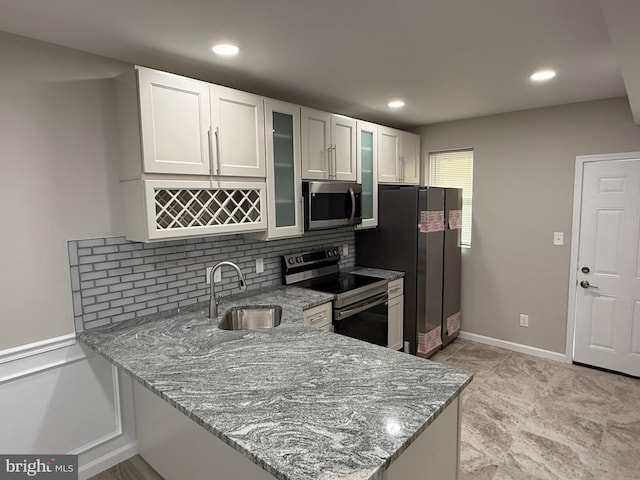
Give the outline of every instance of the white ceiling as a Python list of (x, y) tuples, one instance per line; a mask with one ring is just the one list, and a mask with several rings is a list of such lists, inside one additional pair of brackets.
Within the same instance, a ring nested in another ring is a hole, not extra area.
[[(412, 126), (510, 111), (626, 95), (625, 80), (640, 117), (640, 45), (637, 30), (639, 0), (601, 0), (608, 14), (605, 20), (599, 0), (316, 0), (51, 0), (0, 0), (0, 30), (131, 62), (178, 73), (293, 102), (396, 126)], [(217, 59), (208, 48), (219, 40), (232, 40), (242, 45), (242, 55), (234, 59)], [(532, 84), (527, 77), (540, 67), (555, 68), (559, 75), (548, 84)], [(405, 99), (408, 105), (395, 113), (386, 107), (387, 100), (397, 97)], [(622, 80), (621, 64), (630, 77)], [(637, 15), (629, 19), (626, 10)]]

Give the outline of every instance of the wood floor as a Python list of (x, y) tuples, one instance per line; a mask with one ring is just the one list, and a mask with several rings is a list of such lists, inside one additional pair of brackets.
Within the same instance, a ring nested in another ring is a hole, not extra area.
[(138, 455), (137, 455), (91, 478), (90, 480), (164, 480), (153, 468)]

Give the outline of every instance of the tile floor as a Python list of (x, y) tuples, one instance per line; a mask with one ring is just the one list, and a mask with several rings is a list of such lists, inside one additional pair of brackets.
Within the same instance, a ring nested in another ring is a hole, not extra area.
[(640, 380), (581, 366), (560, 363), (485, 345), (458, 339), (431, 359), (473, 372), (475, 378), (462, 396), (462, 424), (460, 480), (519, 480), (523, 479), (566, 480), (640, 480)]
[[(457, 339), (431, 359), (473, 372), (475, 378), (462, 395), (462, 427), (460, 480), (640, 480), (640, 380), (579, 366), (560, 363), (468, 341)], [(93, 478), (93, 480), (163, 480), (140, 457), (136, 456)]]

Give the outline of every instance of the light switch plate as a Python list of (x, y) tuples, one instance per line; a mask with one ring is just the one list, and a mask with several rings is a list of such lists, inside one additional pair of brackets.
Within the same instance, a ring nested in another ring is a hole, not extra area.
[(555, 245), (560, 246), (564, 245), (564, 233), (562, 232), (554, 232), (553, 243)]
[(264, 271), (264, 259), (262, 258), (257, 258), (256, 261), (255, 265), (256, 273), (263, 273)]
[(221, 281), (222, 275), (222, 270), (219, 268), (214, 274), (214, 282), (216, 282), (217, 283)]
[(342, 250), (342, 255), (344, 256), (348, 256), (349, 254), (349, 249), (348, 244), (344, 244)]
[(206, 284), (210, 284), (211, 272), (211, 271), (213, 267), (207, 267), (206, 270)]

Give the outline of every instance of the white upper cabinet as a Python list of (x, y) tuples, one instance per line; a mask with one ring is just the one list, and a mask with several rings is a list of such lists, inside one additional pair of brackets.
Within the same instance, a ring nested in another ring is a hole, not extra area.
[(144, 173), (156, 173), (208, 175), (210, 171), (210, 158), (208, 134), (211, 123), (209, 93), (209, 84), (204, 82), (146, 68), (138, 67), (137, 72), (138, 78), (141, 144), (142, 144), (142, 168)]
[(267, 239), (296, 236), (300, 236), (303, 232), (300, 151), (300, 106), (290, 104), (269, 99), (265, 99), (265, 120), (267, 171), (268, 223)]
[(301, 108), (302, 159), (302, 177), (305, 179), (314, 179), (325, 180), (329, 179), (329, 150), (331, 146), (331, 139), (330, 135), (331, 123), (331, 114), (305, 108)]
[(360, 121), (357, 121), (357, 164), (358, 170), (357, 181), (362, 185), (362, 223), (356, 228), (367, 228), (376, 227), (378, 223), (378, 172), (377, 168), (378, 158), (378, 126), (374, 124)]
[(356, 137), (356, 120), (339, 115), (331, 115), (331, 128), (332, 148), (330, 157), (333, 163), (331, 167), (334, 180), (356, 181), (357, 172)]
[(398, 183), (400, 177), (399, 172), (400, 158), (400, 131), (387, 127), (381, 126), (378, 129), (378, 181), (381, 183)]
[[(262, 97), (228, 88), (142, 67), (137, 67), (139, 115), (142, 151), (142, 173), (204, 175), (265, 178), (264, 102)], [(124, 169), (126, 179), (136, 175), (135, 169), (130, 165)]]
[(302, 151), (302, 179), (333, 180), (341, 180), (356, 181), (356, 121), (350, 118), (311, 109), (302, 108), (301, 117)]
[(387, 127), (379, 127), (378, 132), (378, 144), (379, 148), (378, 163), (378, 182), (383, 183), (410, 184), (418, 185), (420, 172), (420, 139), (419, 135)]
[(409, 132), (401, 132), (401, 150), (400, 154), (402, 173), (402, 183), (418, 185), (420, 177), (420, 136)]
[(211, 85), (210, 90), (212, 126), (211, 138), (213, 158), (212, 175), (248, 177), (265, 177), (264, 101), (262, 97), (241, 91), (215, 85)]

